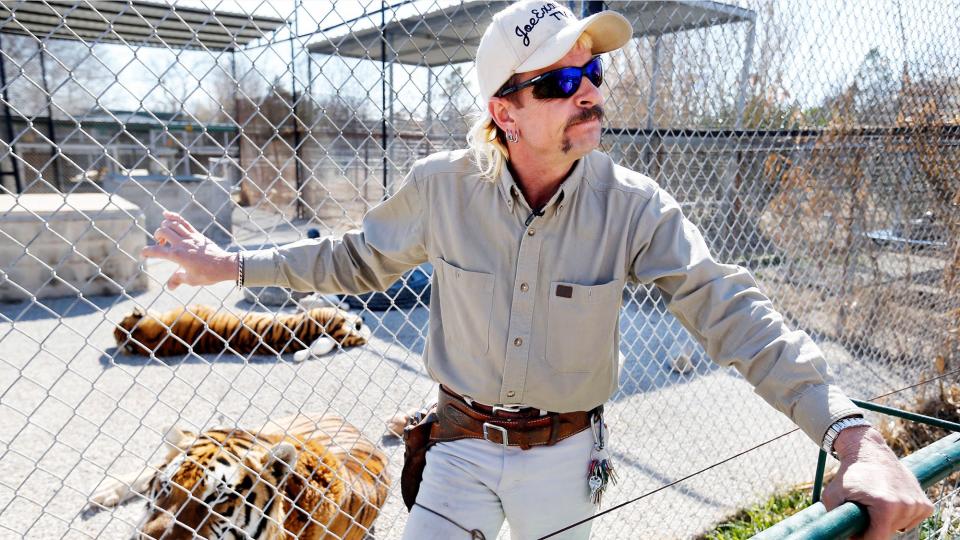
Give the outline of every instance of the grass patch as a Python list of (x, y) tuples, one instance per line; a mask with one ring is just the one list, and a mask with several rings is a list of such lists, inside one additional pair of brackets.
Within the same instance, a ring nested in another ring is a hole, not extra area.
[[(699, 540), (734, 540), (747, 539), (811, 505), (811, 491), (810, 487), (799, 487), (782, 493), (775, 494), (763, 503), (739, 511), (695, 538)], [(930, 487), (925, 492), (935, 504), (935, 513), (918, 527), (920, 540), (960, 539), (960, 470)], [(888, 444), (900, 458), (905, 456), (947, 435), (945, 430), (920, 423), (894, 418), (884, 418), (878, 426)], [(955, 384), (943, 385), (919, 396), (913, 407), (898, 403), (892, 405), (922, 414), (960, 423), (960, 385)], [(824, 485), (829, 484), (829, 473)]]
[(796, 513), (810, 505), (811, 501), (811, 489), (796, 489), (782, 493), (776, 494), (764, 502), (749, 508), (741, 510), (717, 525), (711, 530), (697, 536), (697, 540), (735, 540), (746, 539)]

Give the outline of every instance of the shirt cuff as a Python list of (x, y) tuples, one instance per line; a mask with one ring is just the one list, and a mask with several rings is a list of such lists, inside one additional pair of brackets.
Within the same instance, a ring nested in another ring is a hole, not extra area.
[(854, 404), (842, 391), (839, 387), (827, 384), (821, 384), (809, 388), (801, 396), (794, 406), (792, 419), (808, 437), (820, 447), (828, 429), (835, 422), (843, 418), (854, 415), (863, 415), (863, 411)]
[(276, 258), (276, 250), (272, 248), (266, 249), (250, 251), (244, 251), (243, 256), (244, 270), (243, 268), (244, 287), (258, 287), (276, 285), (276, 281), (278, 265)]

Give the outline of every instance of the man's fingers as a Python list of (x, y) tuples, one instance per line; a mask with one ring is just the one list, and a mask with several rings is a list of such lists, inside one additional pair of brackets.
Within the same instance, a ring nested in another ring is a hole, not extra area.
[(880, 527), (882, 526), (871, 523), (861, 538), (864, 540), (889, 540), (897, 532), (892, 527), (886, 526)]
[(836, 508), (839, 504), (839, 499), (835, 495), (835, 490), (830, 489), (828, 485), (828, 488), (823, 490), (821, 494), (821, 501), (824, 505), (827, 512), (831, 511)]
[(154, 236), (157, 243), (154, 245), (146, 246), (140, 250), (142, 258), (158, 258), (165, 259), (180, 264), (183, 251), (179, 245), (180, 239), (176, 245), (170, 242), (172, 232), (157, 230)]
[(173, 290), (177, 288), (181, 284), (185, 283), (186, 273), (182, 268), (178, 268), (168, 280), (167, 285), (168, 289)]
[(899, 527), (907, 530), (913, 529), (918, 526), (926, 519), (932, 515), (934, 508), (928, 499), (924, 499), (916, 503), (915, 508), (915, 512), (912, 517), (914, 518), (907, 522), (905, 526)]
[(172, 244), (181, 242), (184, 238), (168, 227), (159, 227), (154, 233), (154, 238), (157, 243), (162, 245), (165, 244)]
[(169, 260), (172, 260), (171, 255), (170, 247), (157, 244), (144, 247), (141, 251), (141, 257), (146, 258), (161, 258)]
[(181, 224), (188, 232), (193, 233), (197, 232), (195, 228), (186, 220), (180, 215), (176, 213), (168, 211), (164, 211), (163, 214), (165, 219)]
[(896, 505), (886, 502), (881, 501), (867, 508), (870, 516), (870, 522), (869, 527), (863, 536), (864, 540), (886, 540), (896, 533), (897, 529), (905, 526), (901, 523), (904, 517)]
[(180, 236), (186, 238), (192, 235), (190, 230), (180, 221), (166, 219), (165, 218), (161, 224), (161, 227), (165, 227), (170, 229)]
[(933, 513), (934, 508), (931, 502), (920, 489), (918, 484), (919, 496), (911, 501), (907, 500), (902, 501), (900, 508), (902, 509), (896, 518), (892, 520), (892, 526), (896, 531), (904, 530), (902, 531), (910, 530), (918, 526)]
[[(888, 539), (898, 532), (911, 530), (918, 526), (932, 513), (933, 507), (928, 500), (924, 499), (911, 504), (905, 501), (896, 501), (877, 499), (872, 501), (867, 505), (870, 518), (869, 528), (860, 536), (851, 537), (851, 540), (867, 540)], [(827, 497), (825, 492), (823, 499), (825, 507), (827, 505)]]
[(168, 234), (179, 239), (187, 239), (191, 234), (181, 234), (181, 231), (185, 231), (182, 225), (166, 220), (165, 220), (155, 232), (155, 234), (165, 231)]

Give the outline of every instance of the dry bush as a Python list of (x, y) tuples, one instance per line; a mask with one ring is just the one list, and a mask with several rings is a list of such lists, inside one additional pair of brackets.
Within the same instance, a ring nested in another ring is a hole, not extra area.
[[(898, 418), (892, 418), (881, 423), (879, 429), (889, 445), (897, 455), (902, 457), (922, 448), (946, 436), (950, 433), (942, 428), (918, 422), (910, 421)], [(960, 423), (960, 385), (953, 383), (947, 385), (939, 385), (939, 391), (920, 393), (915, 406), (910, 408), (916, 413), (949, 421)]]

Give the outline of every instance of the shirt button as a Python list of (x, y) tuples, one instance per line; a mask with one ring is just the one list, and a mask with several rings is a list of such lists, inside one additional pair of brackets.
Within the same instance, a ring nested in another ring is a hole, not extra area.
[(534, 236), (536, 231), (535, 230), (534, 228), (530, 228), (527, 232), (528, 236)]
[(518, 347), (522, 346), (523, 342), (522, 338), (520, 337), (518, 337), (514, 339), (513, 344), (517, 347)]
[(526, 283), (521, 283), (520, 287), (520, 291), (523, 292), (527, 292), (529, 288), (528, 284)]
[(515, 396), (516, 392), (511, 390), (506, 393), (507, 397), (511, 397), (511, 398)]

